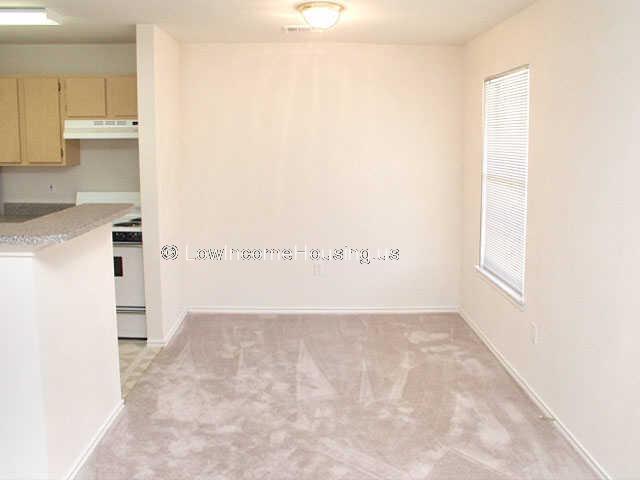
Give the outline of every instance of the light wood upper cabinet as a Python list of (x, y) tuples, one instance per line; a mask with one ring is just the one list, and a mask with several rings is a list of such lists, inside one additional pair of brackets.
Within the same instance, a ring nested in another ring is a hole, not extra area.
[(117, 119), (137, 118), (137, 102), (136, 75), (125, 76), (31, 77), (0, 77), (0, 166), (67, 166), (79, 164), (79, 140), (63, 140), (64, 119), (98, 119), (102, 118)]
[(0, 163), (7, 164), (19, 164), (21, 161), (21, 152), (19, 118), (19, 109), (18, 80), (15, 78), (0, 78)]
[(33, 77), (19, 79), (20, 91), (20, 101), (23, 160), (24, 163), (33, 164), (59, 164), (63, 162), (62, 132), (61, 127), (60, 96), (59, 92), (60, 86), (58, 78), (44, 77)]
[(94, 77), (65, 77), (64, 82), (65, 118), (85, 118), (103, 118), (107, 115), (106, 102), (106, 82), (104, 78)]
[(115, 76), (106, 78), (107, 92), (107, 114), (108, 118), (137, 118), (137, 83), (136, 76)]
[(79, 141), (64, 141), (62, 136), (61, 87), (58, 77), (0, 77), (0, 166), (67, 166), (79, 163)]

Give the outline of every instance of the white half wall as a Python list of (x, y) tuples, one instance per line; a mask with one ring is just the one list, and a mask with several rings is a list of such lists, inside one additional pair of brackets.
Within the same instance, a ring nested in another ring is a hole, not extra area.
[(50, 478), (65, 478), (78, 464), (98, 433), (122, 402), (121, 395), (115, 304), (115, 287), (113, 279), (113, 254), (110, 223), (62, 244), (47, 248), (34, 256), (34, 294), (37, 307), (38, 331), (41, 367), (43, 371), (44, 405), (48, 446)]
[[(462, 304), (463, 310), (569, 430), (612, 478), (627, 479), (640, 477), (640, 384), (638, 380), (640, 324), (637, 319), (640, 303), (636, 290), (640, 282), (640, 217), (637, 213), (640, 143), (640, 97), (637, 89), (640, 65), (636, 60), (639, 41), (640, 3), (634, 0), (543, 0), (471, 42), (466, 49), (465, 93), (464, 217), (463, 226)], [(531, 64), (531, 113), (528, 229), (525, 310), (517, 308), (473, 269), (478, 262), (481, 201), (483, 79), (523, 64)], [(532, 323), (538, 327), (538, 344), (532, 342)]]
[[(182, 46), (183, 151), (177, 161), (184, 189), (180, 198), (181, 235), (176, 240), (184, 270), (184, 304), (189, 307), (286, 308), (371, 308), (454, 307), (458, 305), (461, 203), (462, 56), (460, 48), (339, 44), (191, 44)], [(400, 249), (400, 260), (362, 264), (358, 262), (323, 262), (319, 269), (306, 261), (269, 261), (185, 262), (186, 249), (226, 247), (241, 248), (337, 248), (370, 249), (373, 257), (379, 249)]]
[(43, 371), (40, 359), (40, 344), (34, 294), (34, 268), (32, 258), (16, 257), (0, 257), (3, 272), (0, 276), (0, 304), (2, 315), (0, 319), (0, 361), (3, 366), (0, 370), (0, 384), (4, 385), (3, 393), (0, 397), (0, 409), (3, 413), (3, 419), (0, 423), (0, 478), (18, 478), (26, 473), (35, 479), (45, 479), (48, 471), (48, 460), (46, 420), (44, 407), (45, 395), (42, 383)]
[(4, 389), (0, 397), (3, 419), (0, 423), (0, 479), (66, 479), (81, 463), (122, 403), (121, 398), (113, 274), (113, 253), (110, 224), (106, 224), (65, 243), (48, 247), (33, 254), (0, 253), (0, 331), (2, 338), (0, 379)]

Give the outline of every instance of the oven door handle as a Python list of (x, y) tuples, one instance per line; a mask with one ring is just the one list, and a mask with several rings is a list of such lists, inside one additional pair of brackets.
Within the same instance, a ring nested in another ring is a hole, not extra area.
[(122, 313), (137, 314), (144, 315), (146, 312), (146, 308), (143, 306), (120, 306), (116, 307), (116, 313)]
[(123, 257), (121, 256), (115, 256), (113, 257), (114, 263), (114, 276), (117, 277), (122, 277), (124, 276), (123, 265)]

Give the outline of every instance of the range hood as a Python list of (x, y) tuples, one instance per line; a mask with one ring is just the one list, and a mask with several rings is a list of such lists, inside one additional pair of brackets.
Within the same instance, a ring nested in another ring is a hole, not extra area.
[(114, 120), (100, 119), (98, 120), (65, 120), (64, 125), (64, 139), (138, 139), (138, 120)]

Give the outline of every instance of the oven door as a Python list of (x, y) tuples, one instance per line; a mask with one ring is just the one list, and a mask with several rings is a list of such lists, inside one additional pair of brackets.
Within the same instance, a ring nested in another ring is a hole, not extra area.
[(114, 243), (114, 270), (116, 297), (116, 306), (119, 338), (134, 338), (143, 339), (147, 337), (145, 307), (144, 280), (142, 248), (142, 244), (123, 244)]
[(142, 253), (142, 245), (133, 244), (114, 244), (114, 268), (116, 299), (116, 306), (119, 308), (133, 308), (145, 306), (144, 283), (143, 258)]

